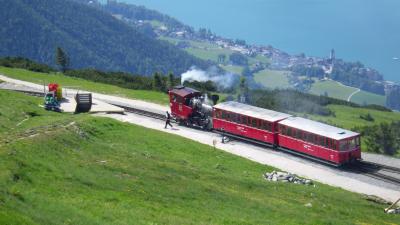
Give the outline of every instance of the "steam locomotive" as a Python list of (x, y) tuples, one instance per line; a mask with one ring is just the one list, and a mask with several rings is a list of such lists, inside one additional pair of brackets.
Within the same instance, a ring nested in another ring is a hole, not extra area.
[(206, 130), (212, 130), (227, 136), (269, 146), (275, 149), (296, 154), (316, 160), (330, 165), (339, 166), (353, 162), (361, 159), (361, 145), (360, 134), (347, 130), (288, 114), (252, 106), (236, 102), (225, 102), (217, 104), (213, 106), (207, 101), (207, 97), (202, 95), (199, 91), (182, 86), (178, 86), (169, 91), (170, 105), (172, 116), (182, 125), (199, 127)]

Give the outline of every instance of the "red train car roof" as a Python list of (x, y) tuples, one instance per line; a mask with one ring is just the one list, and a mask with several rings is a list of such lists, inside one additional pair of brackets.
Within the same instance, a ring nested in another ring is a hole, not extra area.
[(291, 115), (266, 109), (248, 105), (236, 102), (230, 101), (229, 102), (225, 102), (215, 105), (214, 108), (232, 112), (251, 117), (265, 120), (270, 122), (274, 122), (282, 120), (286, 118), (291, 117)]
[(175, 87), (171, 90), (169, 91), (175, 94), (184, 98), (187, 96), (192, 95), (199, 95), (202, 93), (194, 89), (182, 86), (177, 86)]
[(337, 140), (340, 140), (352, 137), (358, 136), (360, 134), (351, 131), (336, 127), (332, 126), (322, 123), (303, 118), (299, 117), (291, 117), (279, 122), (279, 124), (283, 125), (308, 132), (315, 134), (316, 134), (329, 138)]

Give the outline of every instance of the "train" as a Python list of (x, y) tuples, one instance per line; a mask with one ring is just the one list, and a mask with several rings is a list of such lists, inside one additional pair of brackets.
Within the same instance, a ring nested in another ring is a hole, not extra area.
[(178, 86), (169, 90), (170, 108), (172, 116), (182, 125), (198, 127), (207, 130), (216, 132), (225, 136), (257, 143), (268, 146), (275, 149), (295, 154), (338, 167), (356, 162), (361, 160), (361, 137), (359, 133), (332, 126), (308, 119), (284, 113), (253, 106), (233, 101), (229, 101), (216, 104), (212, 106), (201, 92), (194, 89), (182, 86)]

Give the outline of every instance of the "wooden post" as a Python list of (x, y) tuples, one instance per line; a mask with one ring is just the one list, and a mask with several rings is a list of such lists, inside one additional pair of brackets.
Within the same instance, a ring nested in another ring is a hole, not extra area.
[(398, 205), (396, 204), (400, 202), (400, 198), (389, 207), (384, 210), (386, 212), (393, 208), (394, 208), (394, 206)]

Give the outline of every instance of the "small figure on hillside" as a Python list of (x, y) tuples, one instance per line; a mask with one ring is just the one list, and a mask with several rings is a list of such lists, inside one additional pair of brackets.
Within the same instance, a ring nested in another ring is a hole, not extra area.
[(170, 124), (171, 116), (170, 114), (167, 110), (166, 113), (166, 118), (165, 129), (166, 129), (168, 125), (172, 127), (171, 128), (173, 127), (171, 123)]

